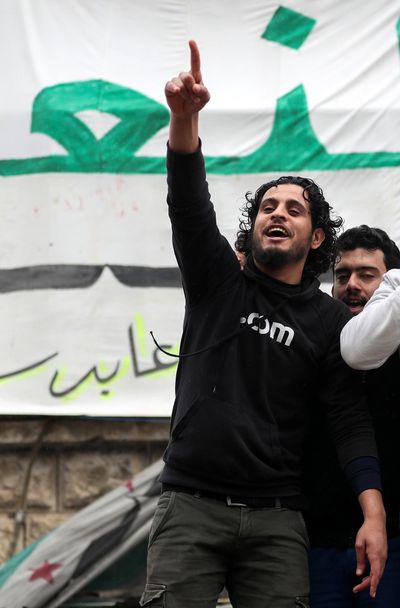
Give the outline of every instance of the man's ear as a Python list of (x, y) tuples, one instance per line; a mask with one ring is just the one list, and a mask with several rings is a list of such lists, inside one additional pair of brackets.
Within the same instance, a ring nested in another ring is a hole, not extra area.
[(312, 236), (311, 245), (310, 244), (311, 249), (318, 249), (321, 245), (325, 239), (325, 234), (322, 228), (318, 228), (316, 229), (315, 229)]
[(241, 270), (243, 270), (246, 263), (246, 255), (243, 253), (236, 250), (235, 249), (235, 253), (240, 265)]

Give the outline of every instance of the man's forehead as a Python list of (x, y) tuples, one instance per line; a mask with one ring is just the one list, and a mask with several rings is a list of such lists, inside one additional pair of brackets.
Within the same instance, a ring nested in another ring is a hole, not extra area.
[(384, 254), (381, 249), (371, 250), (364, 248), (354, 248), (356, 249), (345, 251), (340, 251), (335, 266), (335, 271), (346, 270), (355, 270), (363, 268), (375, 268), (381, 272), (386, 272), (386, 267), (384, 259)]
[(270, 187), (264, 194), (262, 198), (262, 202), (268, 199), (291, 200), (295, 200), (304, 204), (309, 204), (308, 200), (304, 196), (304, 188), (296, 184), (292, 184), (280, 184), (279, 185)]

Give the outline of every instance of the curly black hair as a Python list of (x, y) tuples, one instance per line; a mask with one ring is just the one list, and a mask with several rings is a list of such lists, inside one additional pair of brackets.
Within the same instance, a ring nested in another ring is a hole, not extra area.
[(241, 210), (243, 218), (239, 220), (239, 228), (235, 245), (236, 250), (247, 255), (251, 252), (254, 223), (263, 197), (266, 191), (272, 187), (284, 184), (293, 184), (302, 187), (304, 197), (310, 204), (310, 208), (313, 230), (320, 228), (324, 231), (325, 238), (319, 248), (309, 250), (302, 276), (310, 276), (315, 277), (327, 271), (332, 265), (336, 256), (335, 245), (339, 228), (343, 225), (343, 219), (339, 217), (331, 217), (332, 208), (325, 199), (322, 189), (311, 179), (299, 176), (283, 176), (263, 184), (256, 191), (253, 197), (250, 191), (245, 194), (246, 201)]
[(383, 252), (385, 265), (387, 270), (394, 268), (400, 268), (400, 251), (396, 244), (388, 235), (384, 230), (377, 228), (370, 227), (364, 224), (348, 229), (339, 236), (336, 243), (336, 262), (342, 252), (351, 251), (357, 248), (362, 248), (371, 251), (380, 250)]

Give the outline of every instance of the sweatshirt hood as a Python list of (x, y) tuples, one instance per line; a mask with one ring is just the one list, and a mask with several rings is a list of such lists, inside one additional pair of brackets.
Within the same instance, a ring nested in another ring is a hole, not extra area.
[[(315, 277), (303, 277), (301, 283), (297, 285), (291, 285), (272, 278), (260, 271), (255, 265), (252, 255), (249, 255), (247, 259), (246, 264), (242, 272), (249, 279), (255, 282), (258, 287), (257, 292), (264, 286), (273, 292), (282, 296), (279, 303), (274, 306), (268, 313), (269, 315), (283, 308), (290, 302), (305, 302), (311, 299), (318, 291), (320, 283)], [(160, 351), (167, 355), (181, 359), (198, 355), (216, 348), (228, 341), (239, 336), (246, 328), (246, 324), (241, 324), (238, 328), (219, 339), (213, 343), (206, 345), (205, 347), (193, 352), (182, 354), (171, 353), (163, 349), (160, 344), (156, 340), (152, 331), (150, 333), (155, 344)], [(258, 321), (263, 320), (267, 315), (262, 315), (258, 317)]]
[(270, 277), (259, 270), (255, 264), (252, 254), (249, 254), (243, 271), (246, 276), (260, 285), (268, 288), (290, 300), (294, 299), (297, 301), (306, 301), (312, 298), (316, 294), (321, 284), (317, 278), (308, 276), (303, 276), (301, 282), (296, 285), (291, 285)]

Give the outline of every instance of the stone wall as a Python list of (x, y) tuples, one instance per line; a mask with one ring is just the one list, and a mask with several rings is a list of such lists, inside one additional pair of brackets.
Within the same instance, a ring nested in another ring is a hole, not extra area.
[[(145, 422), (117, 422), (104, 420), (36, 419), (20, 419), (0, 418), (0, 564), (8, 558), (15, 541), (15, 515), (21, 507), (21, 500), (29, 466), (32, 467), (26, 499), (24, 525), (18, 528), (18, 540), (15, 549), (19, 550), (58, 525), (95, 499), (123, 483), (131, 476), (161, 457), (168, 439), (169, 421)], [(32, 464), (32, 454), (38, 449), (37, 456)], [(37, 441), (42, 433), (42, 441)]]

